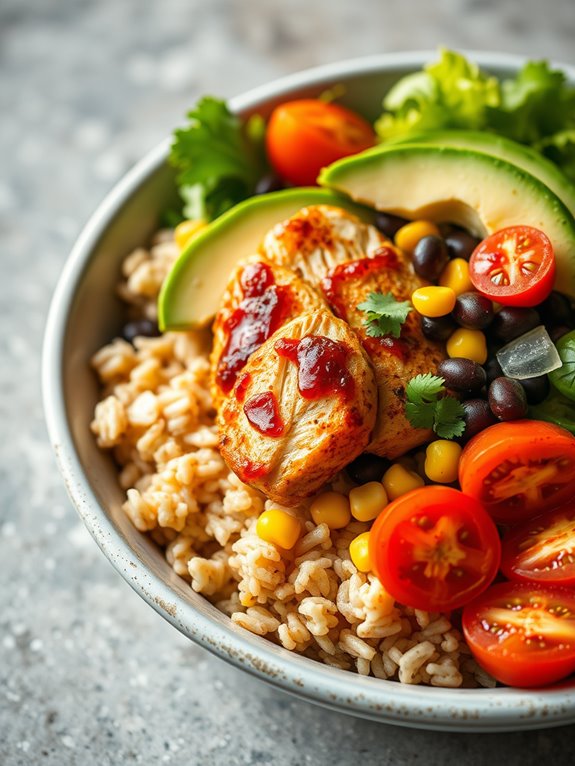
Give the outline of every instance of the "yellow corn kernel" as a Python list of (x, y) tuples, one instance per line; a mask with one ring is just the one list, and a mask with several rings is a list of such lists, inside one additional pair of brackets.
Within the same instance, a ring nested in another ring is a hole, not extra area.
[(349, 547), (349, 551), (352, 562), (359, 571), (366, 573), (371, 571), (371, 562), (369, 552), (369, 532), (364, 532), (352, 540)]
[(396, 233), (394, 240), (396, 245), (404, 252), (411, 255), (420, 239), (426, 236), (440, 236), (439, 228), (434, 223), (424, 220), (418, 220), (409, 223), (400, 228)]
[(456, 481), (458, 477), (458, 467), (462, 449), (460, 445), (453, 441), (439, 439), (432, 442), (427, 446), (425, 462), (425, 472), (427, 476), (431, 481), (441, 483), (450, 483)]
[(412, 294), (411, 299), (413, 305), (420, 315), (431, 317), (439, 317), (447, 315), (453, 310), (456, 300), (456, 295), (454, 291), (451, 287), (439, 286), (429, 286), (416, 289)]
[(474, 287), (470, 279), (468, 262), (462, 258), (453, 258), (444, 268), (439, 280), (439, 285), (451, 288), (457, 296), (465, 292), (472, 291)]
[(407, 469), (399, 463), (394, 463), (386, 472), (383, 477), (382, 482), (388, 498), (391, 501), (412, 490), (420, 487), (424, 485), (423, 479), (416, 473)]
[(312, 503), (310, 509), (311, 515), (316, 525), (324, 523), (331, 529), (340, 529), (345, 527), (350, 521), (351, 517), (350, 502), (346, 496), (336, 492), (331, 491), (320, 494)]
[(201, 219), (195, 220), (185, 220), (176, 226), (174, 233), (174, 238), (180, 250), (183, 250), (184, 248), (194, 236), (207, 226), (207, 223)]
[(290, 514), (282, 510), (273, 508), (263, 512), (259, 517), (256, 526), (257, 535), (264, 541), (277, 545), (287, 550), (293, 548), (300, 536), (301, 532), (301, 525), (298, 519)]
[(357, 487), (350, 491), (349, 498), (352, 516), (358, 521), (365, 522), (375, 519), (387, 504), (388, 501), (386, 492), (382, 484), (376, 481), (372, 481)]
[(485, 363), (488, 355), (485, 335), (480, 330), (462, 329), (455, 330), (447, 341), (446, 346), (447, 352), (450, 357), (461, 357), (469, 359), (476, 362), (481, 365)]
[(255, 606), (257, 602), (257, 598), (253, 595), (249, 593), (242, 593), (240, 596), (240, 602), (242, 606), (246, 607), (250, 607)]

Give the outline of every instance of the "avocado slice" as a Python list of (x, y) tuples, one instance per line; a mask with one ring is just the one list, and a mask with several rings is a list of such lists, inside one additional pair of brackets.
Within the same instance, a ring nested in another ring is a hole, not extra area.
[(251, 198), (237, 205), (214, 221), (191, 241), (181, 254), (171, 270), (161, 289), (158, 306), (159, 323), (161, 330), (183, 330), (204, 326), (214, 315), (234, 265), (241, 259), (256, 253), (266, 234), (273, 226), (292, 216), (302, 208), (311, 205), (331, 205), (344, 208), (368, 222), (374, 219), (374, 211), (354, 203), (347, 197), (325, 189), (302, 187), (275, 192)]
[(557, 268), (555, 284), (558, 290), (575, 298), (575, 219), (562, 201), (541, 180), (506, 160), (468, 148), (427, 144), (397, 144), (368, 151), (336, 162), (323, 170), (319, 178), (320, 184), (347, 194), (354, 200), (409, 219), (422, 218), (459, 224), (480, 238), (511, 225), (529, 225), (544, 231), (554, 246)]
[[(527, 172), (544, 183), (550, 190), (554, 192), (570, 211), (575, 216), (575, 187), (556, 165), (534, 149), (496, 134), (478, 131), (454, 130), (420, 132), (411, 136), (398, 138), (386, 142), (383, 146), (411, 143), (459, 147), (482, 152), (506, 161)], [(372, 151), (377, 151), (383, 147), (379, 146)]]

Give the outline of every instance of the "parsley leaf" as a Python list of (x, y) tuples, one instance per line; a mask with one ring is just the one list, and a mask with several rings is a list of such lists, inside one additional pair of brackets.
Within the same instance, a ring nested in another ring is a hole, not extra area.
[(177, 172), (177, 181), (184, 204), (184, 215), (189, 218), (212, 220), (234, 205), (253, 194), (256, 184), (266, 170), (265, 153), (263, 147), (265, 127), (262, 119), (256, 116), (243, 125), (237, 116), (230, 112), (225, 102), (211, 97), (203, 97), (188, 114), (189, 126), (175, 130), (170, 156), (170, 162)]
[(374, 337), (380, 337), (388, 335), (398, 338), (401, 332), (401, 326), (407, 317), (412, 308), (408, 301), (397, 301), (391, 292), (386, 293), (372, 292), (365, 301), (356, 307), (367, 314), (364, 323), (368, 335)]
[(464, 409), (460, 402), (452, 396), (444, 395), (445, 390), (444, 379), (426, 372), (416, 376), (409, 381), (406, 388), (407, 401), (405, 407), (405, 414), (411, 425), (417, 428), (423, 428), (432, 429), (440, 438), (451, 439), (462, 435), (465, 429)]

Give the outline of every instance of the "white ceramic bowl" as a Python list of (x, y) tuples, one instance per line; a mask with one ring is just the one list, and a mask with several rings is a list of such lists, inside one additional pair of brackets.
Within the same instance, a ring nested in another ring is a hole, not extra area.
[[(494, 731), (546, 727), (575, 721), (575, 680), (544, 690), (494, 689), (455, 690), (403, 685), (338, 670), (290, 652), (235, 625), (173, 572), (159, 549), (133, 527), (121, 509), (123, 497), (111, 459), (97, 448), (89, 427), (99, 388), (88, 363), (92, 353), (112, 338), (122, 324), (122, 307), (113, 295), (122, 259), (133, 248), (145, 242), (157, 227), (158, 216), (175, 194), (173, 174), (166, 164), (168, 140), (143, 159), (109, 194), (83, 231), (68, 260), (53, 299), (46, 332), (43, 365), (44, 404), (51, 439), (72, 501), (101, 549), (125, 580), (158, 612), (183, 633), (213, 653), (273, 685), (305, 699), (347, 713), (384, 722), (420, 728), (471, 731)], [(244, 116), (257, 110), (266, 116), (275, 104), (289, 98), (315, 96), (334, 84), (342, 83), (348, 88), (343, 102), (372, 119), (380, 112), (382, 96), (397, 79), (435, 57), (435, 53), (407, 53), (376, 56), (307, 70), (254, 90), (231, 101), (232, 110)], [(481, 66), (500, 77), (514, 73), (524, 60), (513, 56), (470, 53)], [(575, 70), (562, 66), (574, 83)]]

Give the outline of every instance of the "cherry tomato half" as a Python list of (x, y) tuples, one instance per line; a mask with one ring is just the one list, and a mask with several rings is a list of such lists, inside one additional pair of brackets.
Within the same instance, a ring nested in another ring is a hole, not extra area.
[(555, 259), (552, 244), (546, 235), (536, 228), (525, 226), (513, 226), (501, 230), (483, 240), (474, 251), (469, 262), (471, 281), (477, 290), (491, 299), (504, 305), (519, 306), (535, 306), (544, 300), (552, 290), (555, 273)]
[(478, 501), (452, 488), (440, 486), (428, 486), (413, 490), (393, 501), (377, 519), (370, 532), (369, 545), (370, 557), (376, 574), (388, 592), (401, 604), (428, 611), (448, 611), (462, 606), (487, 588), (497, 573), (500, 559), (500, 540), (494, 523)]
[(510, 422), (502, 422), (489, 427), (470, 440), (463, 450), (459, 465), (459, 480), (462, 491), (478, 499), (497, 522), (510, 524), (520, 522), (561, 504), (575, 495), (575, 437), (563, 428), (549, 423), (531, 420), (522, 420)]
[(296, 185), (315, 185), (320, 169), (337, 160), (368, 148), (374, 144), (375, 136), (372, 127), (360, 116), (341, 106), (316, 99), (302, 99), (281, 104), (272, 113), (266, 130), (266, 144), (268, 157), (275, 171), (285, 180)]
[(462, 621), (464, 635), (477, 662), (500, 682), (513, 686), (524, 687), (542, 686), (564, 678), (575, 670), (575, 595), (572, 590), (531, 583), (505, 583), (492, 586), (471, 603), (464, 607)]
[(504, 537), (501, 568), (506, 577), (512, 580), (538, 582), (554, 585), (575, 586), (575, 499), (564, 506), (532, 519), (525, 523), (512, 528)]

